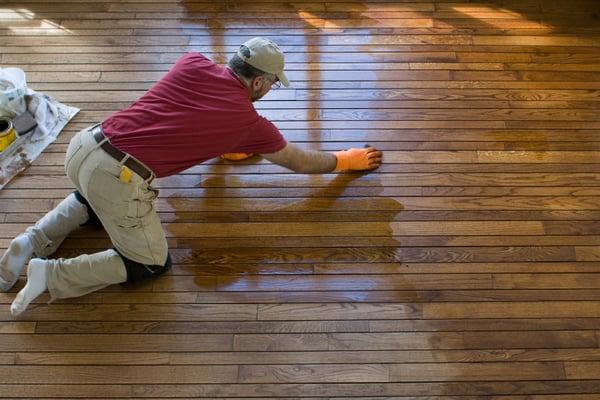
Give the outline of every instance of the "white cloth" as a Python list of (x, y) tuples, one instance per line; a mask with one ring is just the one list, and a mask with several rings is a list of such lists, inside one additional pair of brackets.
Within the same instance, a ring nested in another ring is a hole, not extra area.
[(34, 92), (26, 96), (28, 110), (35, 118), (38, 125), (32, 136), (31, 140), (41, 140), (50, 134), (60, 118), (59, 111), (56, 103), (49, 96), (39, 93)]
[[(44, 94), (28, 89), (27, 93), (24, 97), (27, 108), (34, 116), (38, 125), (34, 131), (28, 134), (18, 138), (6, 149), (0, 153), (0, 190), (13, 178), (19, 173), (27, 168), (49, 144), (53, 142), (66, 125), (79, 111), (79, 109), (65, 105)], [(0, 108), (0, 116), (13, 116), (11, 115), (1, 114), (2, 110)]]

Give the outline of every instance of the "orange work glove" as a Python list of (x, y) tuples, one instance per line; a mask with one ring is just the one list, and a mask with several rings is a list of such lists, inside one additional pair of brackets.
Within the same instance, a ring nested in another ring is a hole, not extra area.
[(221, 158), (227, 160), (234, 161), (238, 161), (243, 160), (249, 158), (253, 156), (253, 154), (243, 153), (227, 153), (222, 155), (221, 154)]
[(337, 163), (334, 171), (338, 172), (341, 171), (354, 170), (358, 171), (365, 170), (371, 170), (377, 168), (381, 164), (382, 156), (382, 152), (372, 147), (367, 147), (365, 148), (353, 148), (343, 151), (339, 151), (334, 153), (337, 158)]

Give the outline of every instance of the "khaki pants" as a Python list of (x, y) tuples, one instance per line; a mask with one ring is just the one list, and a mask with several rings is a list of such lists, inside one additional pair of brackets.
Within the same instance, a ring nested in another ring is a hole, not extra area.
[[(98, 146), (89, 129), (83, 129), (70, 141), (65, 160), (65, 171), (79, 192), (85, 197), (105, 228), (115, 248), (124, 256), (138, 263), (150, 265), (164, 265), (168, 255), (168, 250), (164, 232), (152, 203), (159, 193), (139, 176), (134, 173), (131, 182), (124, 182), (119, 179), (122, 163), (114, 159)], [(76, 297), (102, 288), (111, 284), (123, 282), (128, 278), (123, 261), (113, 250), (67, 260), (55, 260), (48, 272), (48, 290), (53, 298)]]

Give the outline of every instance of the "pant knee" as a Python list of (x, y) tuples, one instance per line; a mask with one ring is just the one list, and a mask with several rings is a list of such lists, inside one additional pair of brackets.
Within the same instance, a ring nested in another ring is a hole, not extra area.
[(139, 282), (157, 275), (161, 275), (170, 269), (172, 265), (172, 260), (170, 254), (167, 252), (167, 258), (164, 265), (148, 265), (137, 262), (126, 257), (117, 251), (123, 260), (127, 274), (127, 279), (126, 283)]
[(75, 197), (81, 204), (85, 205), (89, 216), (88, 220), (80, 226), (91, 226), (96, 229), (102, 229), (103, 225), (97, 215), (94, 211), (85, 197), (78, 191), (74, 191), (73, 193)]

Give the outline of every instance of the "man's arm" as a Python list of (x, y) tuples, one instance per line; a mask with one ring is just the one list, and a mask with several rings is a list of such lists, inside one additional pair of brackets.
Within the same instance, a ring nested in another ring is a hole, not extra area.
[(334, 154), (326, 152), (309, 150), (305, 150), (298, 146), (292, 143), (288, 143), (283, 149), (274, 153), (265, 154), (261, 154), (263, 157), (271, 162), (287, 168), (295, 172), (308, 174), (327, 173), (331, 172), (336, 168), (337, 159)]
[(360, 149), (351, 149), (332, 153), (320, 151), (305, 150), (292, 143), (288, 143), (283, 149), (275, 153), (261, 154), (264, 158), (274, 163), (290, 169), (294, 172), (312, 174), (351, 170), (371, 170), (377, 168), (381, 163), (382, 157), (382, 153), (371, 147)]

